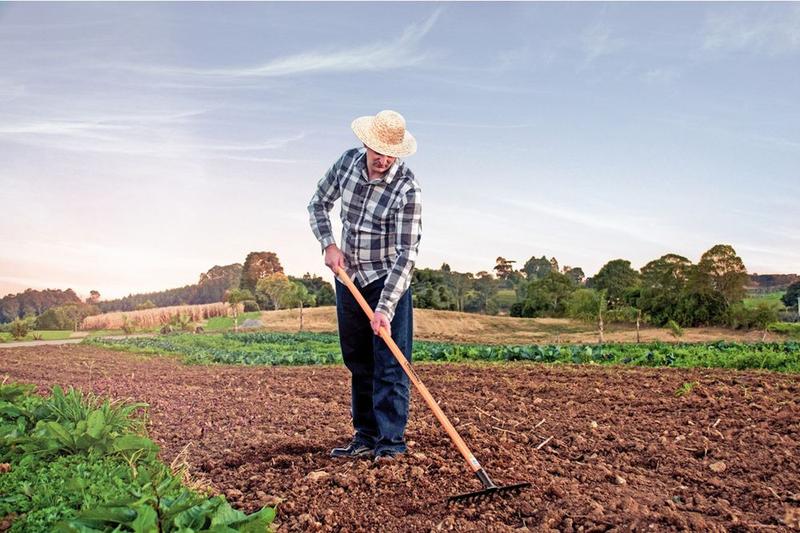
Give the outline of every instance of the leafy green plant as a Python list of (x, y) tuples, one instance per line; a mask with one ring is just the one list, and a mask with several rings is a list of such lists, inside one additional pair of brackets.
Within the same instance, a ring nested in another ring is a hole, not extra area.
[(684, 333), (683, 329), (677, 322), (673, 320), (669, 320), (667, 323), (667, 327), (672, 335), (676, 338), (682, 337)]
[[(722, 341), (713, 343), (675, 343), (563, 345), (495, 345), (461, 344), (414, 341), (413, 361), (525, 361), (543, 363), (604, 363), (649, 366), (745, 368), (762, 368), (780, 371), (800, 372), (800, 343), (796, 341), (780, 342), (739, 343)], [(84, 342), (113, 349), (156, 354), (181, 355), (187, 364), (300, 365), (342, 363), (338, 337), (334, 334), (316, 333), (284, 333), (258, 332), (242, 334), (210, 334), (201, 336), (180, 334), (163, 337), (120, 339), (92, 339)]]
[(675, 392), (675, 397), (681, 397), (689, 394), (699, 383), (692, 381), (694, 382), (684, 382)]
[[(123, 404), (106, 400), (70, 388), (66, 393), (58, 386), (48, 399), (34, 394), (35, 386), (3, 382), (0, 386), (0, 455), (7, 456), (11, 463), (10, 470), (0, 476), (0, 516), (17, 516), (10, 530), (35, 533), (106, 531), (153, 531), (190, 533), (196, 531), (266, 531), (274, 517), (274, 510), (268, 507), (248, 516), (231, 508), (223, 496), (209, 498), (183, 486), (183, 471), (175, 472), (157, 459), (157, 448), (145, 435), (132, 432), (143, 430), (143, 420), (133, 417), (143, 404)], [(49, 454), (48, 461), (37, 460), (45, 453)]]
[(223, 497), (217, 496), (209, 499), (194, 493), (181, 486), (181, 479), (171, 474), (166, 467), (158, 465), (142, 469), (129, 489), (127, 496), (79, 513), (75, 519), (59, 523), (56, 532), (71, 533), (100, 530), (143, 532), (147, 531), (172, 532), (238, 531), (253, 532), (264, 532), (275, 517), (274, 508), (265, 508), (250, 515), (233, 509)]

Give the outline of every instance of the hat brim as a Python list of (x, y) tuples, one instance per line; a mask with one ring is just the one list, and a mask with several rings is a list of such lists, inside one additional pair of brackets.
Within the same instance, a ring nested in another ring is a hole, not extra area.
[(381, 154), (393, 157), (406, 157), (415, 153), (417, 149), (417, 144), (415, 138), (407, 131), (404, 132), (404, 136), (402, 142), (398, 144), (388, 144), (383, 142), (375, 136), (372, 127), (374, 116), (364, 116), (356, 119), (352, 122), (351, 127), (356, 136), (368, 147)]

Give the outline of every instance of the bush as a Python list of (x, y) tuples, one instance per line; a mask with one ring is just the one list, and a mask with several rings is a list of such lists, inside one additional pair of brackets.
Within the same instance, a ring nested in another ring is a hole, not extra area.
[(774, 322), (776, 323), (769, 324), (766, 329), (771, 332), (773, 332), (787, 335), (794, 338), (800, 338), (800, 323), (792, 323)]
[(30, 329), (28, 322), (24, 320), (16, 319), (11, 324), (9, 331), (14, 339), (20, 340), (26, 337)]
[(261, 310), (259, 305), (258, 304), (255, 300), (247, 300), (243, 302), (243, 306), (244, 306), (243, 312), (254, 312), (259, 311)]
[(735, 304), (729, 308), (727, 324), (734, 329), (758, 329), (763, 330), (770, 324), (777, 321), (779, 317), (779, 309), (776, 304), (768, 302), (760, 302), (753, 308), (748, 308), (742, 303)]
[(667, 327), (672, 335), (677, 338), (683, 336), (684, 333), (682, 327), (678, 323), (673, 320), (669, 320), (667, 323)]
[(70, 321), (65, 312), (61, 309), (56, 307), (57, 308), (50, 308), (39, 316), (35, 322), (35, 328), (39, 330), (72, 330), (74, 326)]

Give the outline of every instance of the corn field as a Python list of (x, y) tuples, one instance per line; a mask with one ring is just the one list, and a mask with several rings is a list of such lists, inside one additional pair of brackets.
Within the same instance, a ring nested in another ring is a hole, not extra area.
[[(142, 329), (156, 328), (170, 323), (174, 318), (183, 316), (189, 318), (193, 322), (198, 322), (209, 318), (232, 315), (232, 309), (227, 303), (218, 303), (194, 305), (174, 306), (123, 312), (114, 312), (86, 317), (79, 328), (85, 330), (120, 329), (126, 322)], [(240, 313), (243, 307), (240, 303), (239, 309)]]

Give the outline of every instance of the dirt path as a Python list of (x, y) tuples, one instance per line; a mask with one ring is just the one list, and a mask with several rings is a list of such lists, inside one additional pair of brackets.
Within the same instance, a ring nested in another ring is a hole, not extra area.
[[(411, 453), (396, 465), (377, 467), (366, 461), (332, 460), (326, 452), (349, 436), (349, 375), (344, 367), (187, 367), (167, 358), (146, 358), (83, 346), (63, 345), (5, 350), (0, 356), (0, 376), (48, 387), (57, 383), (150, 403), (150, 434), (162, 447), (163, 458), (170, 462), (184, 447), (194, 475), (206, 479), (243, 511), (278, 502), (278, 531), (514, 531), (525, 527), (533, 531), (683, 530), (704, 531), (779, 531), (800, 526), (800, 380), (797, 376), (754, 372), (525, 365), (417, 365), (418, 372), (488, 471), (500, 483), (532, 481), (535, 486), (520, 497), (479, 507), (442, 505), (445, 496), (478, 489), (478, 484), (421, 400), (414, 395), (407, 434)], [(674, 392), (690, 381), (698, 384), (679, 398)]]

